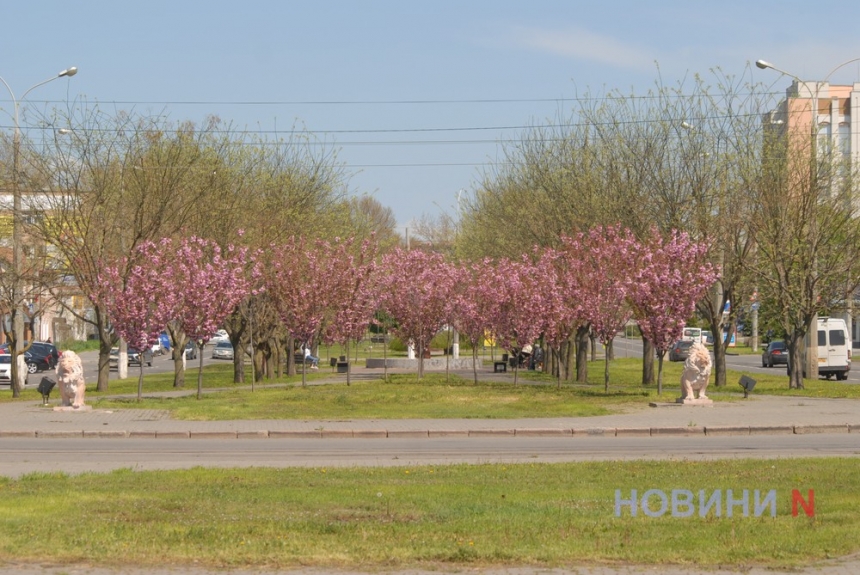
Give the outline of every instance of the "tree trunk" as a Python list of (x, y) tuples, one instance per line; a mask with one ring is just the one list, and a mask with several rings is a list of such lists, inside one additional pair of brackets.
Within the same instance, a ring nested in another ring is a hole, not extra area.
[(805, 360), (805, 354), (803, 349), (805, 333), (800, 333), (796, 331), (788, 335), (786, 339), (786, 345), (788, 349), (789, 357), (788, 371), (789, 379), (789, 389), (804, 389), (803, 376), (803, 372)]
[(197, 381), (198, 399), (200, 399), (202, 392), (202, 382), (203, 360), (203, 350), (205, 344), (197, 345), (198, 349), (198, 368)]
[[(351, 368), (352, 362), (350, 359), (350, 341), (351, 340), (347, 339), (346, 344), (347, 369), (346, 376), (346, 380), (347, 386), (351, 386)], [(358, 355), (358, 344), (356, 341), (356, 362)], [(317, 357), (319, 357), (319, 353), (317, 353)]]
[(609, 358), (607, 353), (604, 359), (604, 392), (608, 395), (609, 385)]
[(139, 350), (139, 357), (140, 361), (138, 382), (137, 395), (137, 400), (139, 403), (142, 399), (142, 392), (144, 369), (144, 357), (143, 350)]
[(577, 329), (576, 336), (576, 369), (577, 375), (575, 380), (579, 383), (587, 383), (588, 367), (588, 347), (590, 327), (588, 324)]
[(722, 339), (722, 333), (719, 337), (714, 337), (713, 351), (714, 353), (714, 363), (713, 367), (715, 386), (722, 387), (726, 385), (727, 381), (726, 356), (726, 346)]
[(288, 376), (296, 376), (296, 368), (294, 356), (295, 356), (295, 339), (290, 335), (287, 339), (286, 351), (287, 355), (287, 372)]
[(185, 363), (184, 360), (184, 348), (174, 347), (172, 352), (172, 356), (174, 371), (174, 377), (173, 388), (184, 388)]
[(110, 352), (113, 342), (102, 339), (100, 342), (98, 362), (98, 376), (97, 391), (103, 392), (108, 390), (108, 384), (110, 372)]
[(652, 342), (643, 336), (643, 356), (642, 385), (646, 386), (654, 384), (654, 362), (655, 350)]
[(234, 354), (233, 362), (234, 372), (234, 383), (239, 384), (244, 383), (244, 353), (241, 347), (241, 340), (237, 341), (230, 339), (233, 346)]

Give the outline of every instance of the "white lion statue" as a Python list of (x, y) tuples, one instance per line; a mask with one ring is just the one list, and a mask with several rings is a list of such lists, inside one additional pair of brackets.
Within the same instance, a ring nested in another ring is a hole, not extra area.
[(685, 362), (681, 380), (682, 395), (680, 400), (693, 399), (708, 399), (705, 391), (708, 385), (712, 364), (710, 354), (707, 348), (701, 342), (695, 342), (690, 349), (689, 355)]
[(81, 358), (72, 350), (67, 350), (62, 353), (56, 368), (58, 383), (61, 392), (62, 406), (70, 406), (74, 408), (80, 408), (84, 406), (84, 398), (86, 386), (83, 371)]

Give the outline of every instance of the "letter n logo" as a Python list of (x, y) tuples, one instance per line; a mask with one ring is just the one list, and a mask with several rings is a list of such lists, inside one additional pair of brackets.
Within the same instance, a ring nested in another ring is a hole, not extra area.
[(804, 500), (799, 490), (795, 489), (792, 492), (792, 516), (795, 517), (798, 515), (798, 505), (799, 503), (808, 517), (814, 517), (815, 513), (814, 490), (808, 489), (807, 500)]

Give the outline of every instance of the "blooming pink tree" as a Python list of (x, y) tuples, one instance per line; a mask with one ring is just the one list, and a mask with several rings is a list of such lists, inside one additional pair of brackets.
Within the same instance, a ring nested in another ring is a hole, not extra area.
[[(283, 246), (270, 246), (270, 264), (265, 266), (264, 285), (283, 324), (292, 337), (306, 346), (313, 348), (317, 345), (328, 326), (333, 322), (339, 306), (344, 305), (344, 272), (347, 266), (344, 255), (351, 240), (344, 242), (337, 238), (332, 242), (318, 241), (312, 244), (303, 239), (292, 238)], [(306, 385), (306, 375), (303, 369), (302, 384)]]
[[(569, 246), (570, 253), (578, 253), (581, 259), (578, 271), (585, 317), (599, 340), (607, 349), (618, 332), (633, 315), (627, 299), (633, 271), (637, 243), (631, 232), (618, 226), (599, 226), (565, 241)], [(604, 357), (604, 389), (608, 393), (609, 377), (609, 353)]]
[[(518, 356), (522, 349), (534, 343), (540, 335), (544, 325), (541, 319), (547, 281), (547, 277), (542, 267), (533, 263), (524, 257), (521, 261), (502, 259), (497, 263), (495, 279), (499, 290), (500, 301), (494, 317), (487, 318), (492, 331), (498, 338), (501, 344)], [(515, 364), (514, 382), (518, 384), (518, 360)]]
[(425, 350), (429, 349), (430, 342), (449, 316), (449, 310), (452, 288), (455, 282), (453, 266), (444, 262), (442, 254), (414, 250), (408, 251), (397, 248), (382, 259), (380, 278), (380, 305), (397, 323), (393, 330), (403, 341), (416, 347), (419, 354), (419, 379), (423, 377), (423, 363)]
[(559, 388), (562, 380), (569, 379), (567, 355), (564, 351), (571, 342), (575, 333), (582, 328), (588, 329), (584, 303), (582, 279), (579, 270), (582, 260), (576, 251), (577, 247), (570, 240), (559, 249), (547, 248), (540, 253), (540, 265), (547, 277), (547, 284), (544, 290), (545, 302), (543, 308), (544, 330), (544, 339), (557, 358), (558, 370), (557, 375)]
[[(331, 255), (342, 265), (336, 277), (331, 280), (337, 282), (339, 295), (334, 303), (333, 318), (323, 333), (323, 341), (341, 343), (346, 349), (348, 359), (351, 342), (363, 339), (366, 334), (379, 300), (376, 259), (378, 248), (375, 239), (363, 241), (354, 254), (352, 239), (334, 246), (337, 253)], [(351, 369), (351, 362), (347, 362), (347, 385), (350, 385)]]
[[(232, 245), (223, 250), (213, 241), (195, 237), (189, 237), (176, 242), (168, 240), (162, 243), (162, 250), (174, 256), (161, 272), (170, 282), (172, 294), (170, 300), (172, 307), (170, 321), (174, 334), (183, 334), (198, 346), (199, 365), (197, 385), (198, 400), (202, 395), (202, 381), (203, 345), (206, 339), (219, 328), (224, 320), (250, 292), (252, 275), (257, 273), (253, 258), (249, 258), (247, 248), (237, 248)], [(173, 338), (180, 354), (176, 359), (177, 369), (181, 372), (185, 338)], [(175, 374), (174, 386), (178, 386)]]
[(102, 265), (96, 292), (90, 297), (108, 311), (113, 330), (141, 353), (137, 398), (139, 402), (142, 395), (143, 369), (143, 352), (157, 342), (161, 331), (171, 317), (174, 308), (173, 293), (169, 278), (163, 272), (167, 261), (162, 257), (165, 239), (159, 244), (149, 241), (138, 245), (128, 257), (112, 262), (106, 262)]
[(634, 314), (644, 337), (653, 343), (658, 355), (658, 393), (662, 393), (662, 370), (665, 353), (680, 336), (686, 321), (693, 316), (696, 303), (719, 276), (718, 269), (706, 259), (708, 246), (694, 242), (687, 233), (672, 231), (666, 239), (653, 227), (648, 238), (638, 246), (636, 259), (639, 263), (632, 278), (633, 282), (629, 297)]
[(488, 326), (487, 318), (492, 318), (498, 316), (498, 308), (503, 297), (496, 277), (497, 268), (489, 259), (462, 265), (456, 272), (459, 288), (452, 293), (454, 323), (460, 335), (468, 340), (472, 348), (474, 383), (478, 383), (477, 365), (478, 361), (478, 348), (487, 336)]

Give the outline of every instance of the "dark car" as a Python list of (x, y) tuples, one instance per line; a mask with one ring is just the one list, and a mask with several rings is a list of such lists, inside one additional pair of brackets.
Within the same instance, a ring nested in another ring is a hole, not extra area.
[[(59, 359), (59, 350), (52, 344), (44, 342), (33, 342), (25, 353), (25, 357), (27, 364), (28, 373), (34, 373), (51, 370), (55, 368)], [(9, 353), (9, 344), (2, 344), (0, 347), (0, 353)], [(24, 342), (23, 347), (29, 346), (29, 342)]]
[[(127, 347), (127, 365), (141, 365), (141, 353), (135, 348)], [(119, 347), (113, 347), (110, 352), (109, 363), (110, 369), (117, 369), (119, 361)], [(143, 353), (143, 362), (148, 366), (152, 366), (153, 355), (151, 349), (146, 349)]]
[(762, 357), (762, 367), (773, 367), (778, 364), (788, 365), (788, 350), (785, 341), (773, 341), (763, 350)]
[(26, 361), (28, 373), (33, 374), (39, 372), (51, 370), (56, 365), (50, 355), (44, 355), (36, 350), (35, 354), (32, 349), (24, 353)]
[(684, 361), (688, 358), (693, 342), (691, 341), (677, 341), (670, 347), (668, 357), (669, 361), (675, 362), (680, 361)]
[(128, 361), (128, 365), (141, 365), (142, 362), (148, 366), (152, 366), (153, 356), (151, 349), (145, 349), (142, 354), (137, 349), (129, 347), (127, 350)]
[(33, 342), (29, 351), (35, 356), (46, 357), (50, 364), (49, 370), (55, 368), (59, 360), (60, 354), (56, 346), (51, 343), (43, 342)]

